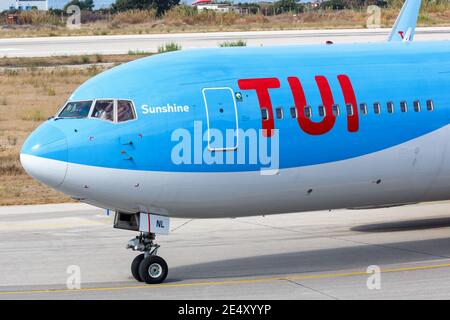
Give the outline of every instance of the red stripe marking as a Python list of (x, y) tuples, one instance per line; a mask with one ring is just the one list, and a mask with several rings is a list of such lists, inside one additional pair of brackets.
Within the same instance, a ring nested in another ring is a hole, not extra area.
[(274, 122), (273, 109), (269, 92), (269, 89), (273, 89), (280, 88), (280, 81), (276, 78), (256, 78), (254, 79), (244, 79), (238, 80), (238, 85), (241, 90), (255, 90), (258, 98), (260, 109), (264, 108), (268, 110), (269, 119), (262, 121), (263, 137), (273, 137)]
[(344, 97), (346, 104), (351, 104), (353, 107), (353, 115), (347, 117), (348, 123), (347, 121), (348, 132), (354, 132), (358, 131), (359, 127), (359, 123), (358, 108), (357, 102), (354, 90), (351, 81), (347, 75), (339, 75), (338, 78)]
[(321, 95), (323, 105), (325, 109), (325, 116), (321, 122), (314, 122), (305, 115), (304, 109), (307, 105), (306, 97), (300, 81), (297, 77), (288, 77), (288, 81), (291, 89), (298, 117), (297, 118), (300, 127), (305, 133), (313, 135), (321, 135), (331, 130), (335, 124), (336, 118), (333, 114), (332, 109), (334, 102), (333, 96), (327, 79), (323, 76), (317, 76), (315, 79)]

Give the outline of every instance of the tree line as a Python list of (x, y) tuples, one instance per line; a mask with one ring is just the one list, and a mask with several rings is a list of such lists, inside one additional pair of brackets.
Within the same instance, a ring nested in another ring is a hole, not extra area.
[[(173, 7), (180, 4), (180, 0), (116, 0), (107, 11), (114, 13), (132, 10), (154, 10), (158, 16), (162, 15)], [(363, 9), (370, 5), (376, 5), (382, 7), (398, 7), (402, 5), (405, 0), (327, 0), (320, 2), (318, 9), (342, 10), (345, 9)], [(303, 12), (308, 8), (308, 4), (297, 0), (278, 0), (269, 5), (272, 13), (277, 14), (289, 12)], [(66, 11), (67, 7), (71, 5), (75, 5), (79, 6), (81, 10), (93, 11), (95, 6), (93, 0), (72, 0), (64, 7), (63, 11)], [(243, 3), (234, 4), (239, 7), (248, 9), (256, 12), (264, 6), (267, 10), (267, 3), (263, 4), (257, 3)], [(424, 5), (445, 3), (450, 0), (424, 0)]]

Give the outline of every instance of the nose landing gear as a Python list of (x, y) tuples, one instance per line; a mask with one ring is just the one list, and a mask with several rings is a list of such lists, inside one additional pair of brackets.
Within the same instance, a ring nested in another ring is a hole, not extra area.
[(127, 248), (137, 251), (143, 252), (134, 259), (131, 265), (131, 271), (133, 276), (137, 281), (144, 282), (148, 284), (156, 284), (161, 283), (166, 279), (168, 272), (168, 268), (167, 264), (163, 258), (157, 256), (157, 252), (160, 246), (154, 242), (156, 234), (152, 233), (141, 232), (140, 235), (130, 240), (127, 245)]

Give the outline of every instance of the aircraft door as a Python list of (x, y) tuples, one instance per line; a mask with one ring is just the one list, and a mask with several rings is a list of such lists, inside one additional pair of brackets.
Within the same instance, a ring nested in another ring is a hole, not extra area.
[(207, 88), (203, 89), (203, 94), (205, 106), (208, 131), (208, 149), (211, 151), (233, 151), (237, 150), (238, 144), (238, 119), (237, 108), (234, 91), (228, 87), (221, 87), (219, 88)]

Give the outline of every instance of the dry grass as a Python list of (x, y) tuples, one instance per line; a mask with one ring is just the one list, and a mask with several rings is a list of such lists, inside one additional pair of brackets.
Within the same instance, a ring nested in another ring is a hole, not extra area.
[(22, 25), (24, 24), (33, 25), (43, 25), (64, 26), (64, 18), (56, 16), (48, 12), (38, 11), (23, 11), (18, 17), (18, 23)]
[(0, 183), (0, 205), (17, 205), (38, 204), (57, 203), (74, 201), (66, 196), (44, 186), (27, 175), (15, 175), (6, 176), (2, 175), (1, 178), (2, 183)]
[[(168, 11), (162, 18), (156, 18), (153, 11), (142, 11), (136, 10), (105, 16), (91, 22), (82, 24), (82, 29), (67, 30), (61, 17), (50, 17), (46, 14), (32, 13), (21, 18), (24, 24), (0, 30), (0, 38), (11, 37), (60, 36), (79, 35), (147, 34), (185, 32), (242, 31), (265, 30), (302, 29), (358, 28), (364, 28), (366, 23), (367, 15), (366, 11), (348, 10), (337, 11), (325, 10), (301, 13), (296, 15), (290, 14), (285, 14), (273, 16), (265, 16), (257, 14), (241, 16), (235, 13), (228, 13), (222, 14), (209, 11), (200, 13), (186, 7), (180, 6)], [(419, 26), (450, 26), (450, 1), (441, 4), (429, 6), (424, 6), (419, 19)], [(382, 27), (391, 27), (399, 13), (399, 8), (388, 8), (382, 10)]]
[(152, 23), (156, 20), (156, 10), (129, 10), (131, 11), (121, 12), (117, 13), (113, 18), (111, 23), (117, 25), (137, 24)]
[[(97, 63), (121, 63), (130, 61), (150, 55), (152, 53), (141, 51), (143, 52), (132, 52), (132, 54), (124, 55), (98, 55), (100, 54), (93, 55), (71, 56), (56, 56), (46, 57), (24, 58), (4, 58), (0, 59), (0, 67), (19, 68), (29, 68), (44, 67), (68, 65), (99, 64)], [(14, 73), (14, 69), (7, 72)], [(2, 97), (0, 100), (0, 106), (2, 103)]]
[[(34, 67), (0, 70), (0, 90), (1, 94), (0, 103), (0, 205), (32, 204), (62, 202), (71, 201), (68, 197), (53, 190), (28, 177), (20, 165), (19, 156), (20, 149), (28, 134), (33, 130), (45, 119), (54, 114), (72, 92), (82, 83), (101, 71), (105, 67), (93, 67), (72, 69), (61, 66), (49, 68), (40, 68)], [(21, 66), (39, 63), (39, 58), (21, 59), (20, 60), (3, 58), (1, 64), (11, 66), (17, 61)], [(139, 58), (138, 56), (119, 55), (112, 60), (117, 63)], [(62, 64), (69, 57), (51, 58), (57, 64)], [(109, 61), (110, 57), (104, 56), (101, 61)]]

